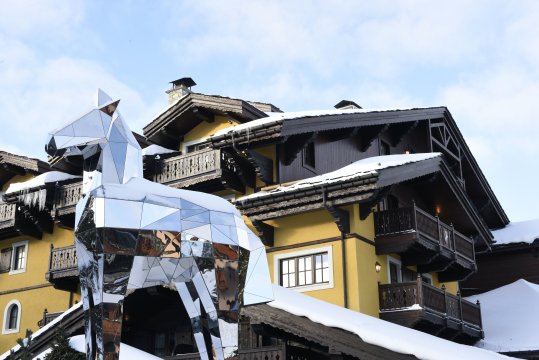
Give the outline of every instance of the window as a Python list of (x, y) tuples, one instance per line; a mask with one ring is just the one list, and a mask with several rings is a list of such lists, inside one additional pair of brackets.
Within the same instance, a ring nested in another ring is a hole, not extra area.
[(20, 319), (21, 311), (21, 307), (20, 302), (16, 300), (11, 300), (7, 305), (4, 311), (4, 317), (3, 321), (2, 334), (6, 334), (15, 333), (19, 332)]
[(10, 274), (15, 274), (25, 272), (27, 259), (28, 241), (22, 241), (24, 242), (19, 242), (12, 244), (11, 259), (11, 265)]
[(12, 250), (12, 246), (8, 248), (2, 249), (0, 252), (0, 273), (6, 272), (10, 271), (11, 267)]
[(423, 273), (422, 275), (421, 273), (422, 281), (424, 282), (431, 285), (433, 284), (433, 280), (432, 275), (427, 273)]
[(394, 258), (387, 256), (388, 262), (388, 279), (389, 283), (398, 283), (402, 282), (402, 278), (401, 263), (400, 261)]
[(307, 291), (333, 287), (332, 254), (331, 247), (325, 247), (323, 248), (282, 254), (274, 256), (275, 271), (274, 276), (282, 287), (294, 288), (300, 291)]
[(315, 146), (314, 142), (309, 142), (305, 147), (303, 151), (303, 165), (314, 169), (316, 167), (315, 150)]

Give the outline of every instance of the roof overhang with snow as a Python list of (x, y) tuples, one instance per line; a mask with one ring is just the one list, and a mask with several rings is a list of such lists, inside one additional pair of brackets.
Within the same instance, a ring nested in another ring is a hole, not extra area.
[(34, 174), (40, 174), (49, 170), (50, 168), (47, 163), (38, 159), (32, 158), (11, 153), (4, 151), (0, 151), (0, 187), (16, 175)]
[(182, 140), (183, 136), (201, 122), (213, 122), (213, 115), (223, 115), (241, 123), (260, 118), (267, 117), (266, 113), (250, 103), (243, 100), (219, 96), (194, 93), (189, 93), (172, 104), (164, 111), (143, 128), (143, 132), (146, 137), (153, 142), (159, 144), (172, 148), (178, 148), (179, 144)]
[(213, 148), (251, 149), (270, 144), (283, 144), (287, 158), (283, 161), (288, 165), (304, 145), (313, 139), (317, 134), (325, 134), (334, 138), (342, 138), (350, 136), (359, 136), (362, 144), (369, 144), (383, 132), (389, 132), (396, 141), (405, 133), (420, 123), (426, 123), (430, 125), (434, 121), (443, 123), (459, 145), (464, 164), (464, 176), (467, 190), (474, 205), (478, 210), (489, 228), (503, 228), (509, 221), (505, 213), (473, 156), (448, 109), (444, 107), (387, 110), (347, 109), (296, 112), (273, 114), (266, 118), (257, 120), (219, 131), (210, 138)]

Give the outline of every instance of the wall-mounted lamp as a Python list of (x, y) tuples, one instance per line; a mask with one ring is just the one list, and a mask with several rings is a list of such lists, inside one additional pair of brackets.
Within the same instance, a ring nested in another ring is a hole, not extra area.
[(381, 270), (381, 264), (378, 262), (376, 262), (375, 265), (375, 270), (378, 274)]
[(441, 213), (441, 206), (439, 205), (438, 204), (435, 208), (435, 212), (437, 216)]

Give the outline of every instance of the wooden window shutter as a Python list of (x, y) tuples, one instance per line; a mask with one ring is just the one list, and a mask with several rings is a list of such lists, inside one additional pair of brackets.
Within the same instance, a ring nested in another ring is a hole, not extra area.
[(10, 247), (11, 248), (2, 249), (0, 252), (0, 273), (2, 272), (6, 272), (10, 271), (11, 265), (12, 252), (12, 248)]

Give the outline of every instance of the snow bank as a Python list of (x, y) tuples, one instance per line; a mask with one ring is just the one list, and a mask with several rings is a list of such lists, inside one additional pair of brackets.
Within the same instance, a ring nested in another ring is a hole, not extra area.
[(492, 231), (492, 233), (496, 242), (495, 245), (502, 245), (514, 243), (530, 243), (530, 244), (539, 238), (539, 219), (530, 220), (518, 222), (512, 222), (508, 224), (505, 228), (498, 230)]
[(260, 191), (256, 193), (241, 197), (236, 200), (239, 201), (260, 197), (282, 192), (286, 192), (301, 189), (339, 182), (361, 177), (370, 174), (376, 174), (378, 170), (407, 164), (441, 156), (441, 153), (420, 153), (418, 154), (409, 154), (389, 155), (372, 157), (360, 160), (335, 171), (302, 180), (289, 185), (284, 185), (268, 191)]
[(539, 336), (537, 332), (539, 321), (539, 285), (520, 279), (515, 282), (479, 295), (471, 296), (466, 299), (473, 302), (480, 300), (483, 326), (486, 337), (475, 346), (490, 350), (503, 352), (539, 350)]
[(367, 343), (380, 346), (399, 353), (411, 354), (420, 359), (443, 360), (468, 359), (480, 360), (487, 359), (507, 359), (508, 357), (489, 351), (475, 347), (458, 344), (418, 331), (401, 326), (335, 305), (301, 294), (289, 289), (274, 285), (274, 292), (275, 300), (267, 305), (289, 312), (298, 316), (303, 316), (314, 322), (330, 327), (339, 328), (356, 334)]

